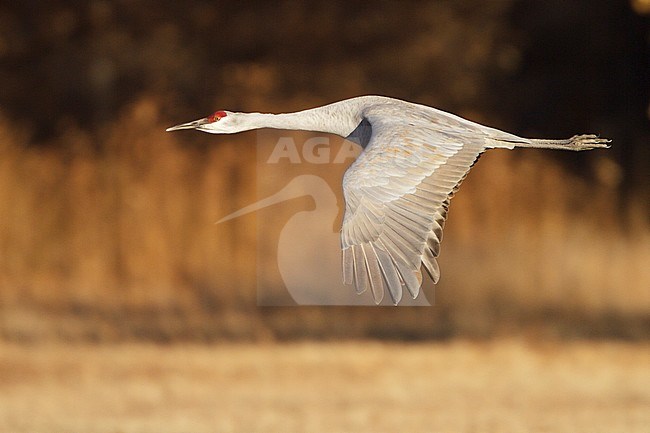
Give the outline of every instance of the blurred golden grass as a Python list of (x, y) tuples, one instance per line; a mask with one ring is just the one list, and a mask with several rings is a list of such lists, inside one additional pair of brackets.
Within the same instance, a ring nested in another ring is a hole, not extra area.
[[(118, 122), (106, 126), (98, 143), (84, 131), (68, 128), (58, 147), (27, 147), (29, 133), (0, 118), (0, 309), (0, 332), (9, 339), (224, 338), (315, 335), (326, 336), (434, 336), (458, 334), (489, 335), (504, 329), (543, 327), (561, 335), (647, 336), (650, 307), (650, 225), (640, 202), (622, 200), (617, 193), (618, 170), (605, 151), (583, 155), (594, 164), (594, 180), (588, 181), (571, 174), (540, 151), (489, 151), (472, 171), (452, 205), (441, 253), (442, 280), (436, 290), (436, 308), (393, 311), (335, 309), (327, 313), (318, 309), (257, 309), (255, 248), (273, 248), (274, 239), (257, 239), (253, 218), (238, 220), (225, 227), (213, 225), (220, 217), (255, 200), (255, 141), (250, 134), (222, 137), (165, 134), (156, 99), (144, 97), (124, 110)], [(340, 183), (339, 171), (326, 179), (334, 185)], [(277, 275), (273, 259), (261, 264)]]
[(583, 342), (533, 344), (516, 338), (481, 343), (459, 340), (447, 343), (403, 344), (370, 342), (277, 344), (159, 345), (144, 344), (62, 345), (43, 344), (33, 345), (0, 344), (0, 432), (157, 432), (310, 432), (353, 431), (357, 432), (434, 431), (473, 432), (645, 432), (650, 422), (650, 376), (647, 365), (650, 348), (645, 343)]

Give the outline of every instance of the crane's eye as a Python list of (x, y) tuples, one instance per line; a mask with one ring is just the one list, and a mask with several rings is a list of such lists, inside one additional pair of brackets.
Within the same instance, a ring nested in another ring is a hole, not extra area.
[(227, 113), (224, 111), (217, 111), (211, 115), (207, 118), (209, 122), (214, 123), (212, 122), (216, 122), (223, 118), (227, 116)]

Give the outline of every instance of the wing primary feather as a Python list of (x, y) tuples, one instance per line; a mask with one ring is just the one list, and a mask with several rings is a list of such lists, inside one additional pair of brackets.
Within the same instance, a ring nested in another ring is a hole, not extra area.
[(425, 239), (425, 235), (419, 236), (405, 230), (402, 225), (392, 219), (387, 222), (384, 228), (384, 232), (390, 232), (392, 238), (400, 241), (400, 243), (408, 247), (408, 251), (412, 252), (414, 255), (419, 256), (421, 253), (421, 245)]
[(342, 250), (342, 260), (343, 276), (343, 280), (344, 284), (349, 285), (353, 283), (354, 273), (354, 258), (352, 248), (354, 247), (349, 247)]
[(399, 266), (396, 265), (399, 263), (404, 263), (407, 267), (411, 261), (401, 249), (401, 248), (392, 241), (389, 237), (384, 235), (376, 241), (380, 248), (387, 252), (398, 269), (398, 276), (400, 273)]
[(439, 242), (441, 242), (443, 238), (443, 229), (444, 221), (441, 221), (435, 218), (432, 224), (431, 233), (437, 238)]
[(361, 244), (361, 247), (365, 256), (365, 264), (367, 268), (371, 291), (376, 304), (380, 304), (383, 300), (384, 292), (383, 278), (379, 264), (379, 260), (370, 243)]
[(359, 218), (360, 223), (363, 227), (358, 229), (365, 229), (367, 238), (370, 239), (376, 238), (379, 234), (378, 227), (377, 225), (373, 225), (368, 219), (368, 218), (363, 217), (363, 216)]
[[(427, 245), (428, 249), (430, 249), (434, 256), (434, 257), (438, 257), (440, 252), (440, 243), (438, 239), (430, 234), (428, 238), (427, 239)], [(425, 250), (427, 249), (426, 247)]]
[(387, 216), (391, 217), (385, 219), (385, 227), (392, 227), (403, 238), (408, 242), (414, 245), (422, 243), (426, 237), (423, 235), (429, 232), (429, 228), (420, 226), (419, 230), (411, 225), (409, 220), (398, 213), (393, 209), (387, 209)]
[[(401, 233), (396, 231), (394, 228), (387, 224), (385, 228), (383, 234), (393, 242), (403, 252), (408, 252), (410, 256), (417, 257), (421, 254), (410, 242), (403, 237)], [(413, 264), (416, 265), (415, 261)]]
[(425, 248), (424, 254), (422, 258), (422, 262), (424, 266), (431, 278), (434, 284), (437, 284), (440, 278), (440, 272), (438, 264), (436, 259), (433, 253), (429, 248)]
[(412, 261), (405, 258), (398, 247), (396, 247), (388, 237), (384, 237), (377, 242), (381, 242), (386, 250), (391, 256), (401, 280), (413, 298), (417, 297), (422, 281), (421, 274), (418, 269), (421, 261), (418, 254), (417, 264), (411, 264)]
[(361, 245), (356, 245), (349, 247), (353, 249), (353, 263), (354, 269), (355, 289), (358, 294), (362, 294), (367, 290), (368, 284), (368, 279), (367, 268), (365, 262), (365, 257), (363, 253)]
[(415, 267), (418, 263), (416, 262), (418, 254), (411, 253), (414, 259), (409, 259), (406, 253), (402, 250), (404, 247), (396, 244), (389, 236), (384, 235), (379, 239), (377, 240), (382, 246), (391, 256), (393, 260), (397, 265), (398, 260), (399, 261), (404, 263), (411, 268)]
[(400, 301), (402, 297), (402, 284), (397, 271), (389, 253), (378, 244), (370, 243), (378, 259), (378, 263), (382, 272), (389, 293), (394, 305), (397, 305)]

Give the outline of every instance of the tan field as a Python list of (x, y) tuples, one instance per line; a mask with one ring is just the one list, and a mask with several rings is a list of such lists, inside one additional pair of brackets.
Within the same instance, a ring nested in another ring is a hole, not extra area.
[(373, 342), (272, 344), (169, 345), (124, 344), (114, 345), (2, 345), (0, 352), (0, 432), (54, 433), (279, 432), (598, 432), (647, 432), (650, 420), (650, 345), (600, 342), (529, 343), (515, 338), (486, 342), (455, 341), (450, 343), (388, 344)]

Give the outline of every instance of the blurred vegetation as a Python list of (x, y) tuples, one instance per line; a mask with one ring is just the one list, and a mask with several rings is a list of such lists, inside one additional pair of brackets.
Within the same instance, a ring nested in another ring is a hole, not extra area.
[[(0, 4), (0, 260), (0, 335), (11, 340), (59, 339), (88, 340), (338, 337), (424, 338), (521, 332), (559, 336), (647, 338), (650, 334), (650, 182), (647, 175), (650, 162), (648, 9), (643, 1), (518, 1), (362, 2), (55, 1)], [(487, 154), (475, 168), (452, 206), (442, 251), (443, 280), (436, 291), (436, 308), (257, 308), (254, 219), (238, 221), (223, 229), (212, 222), (255, 199), (255, 137), (250, 134), (217, 138), (201, 134), (164, 134), (164, 127), (221, 109), (249, 111), (292, 111), (362, 94), (383, 94), (430, 105), (528, 137), (561, 137), (589, 131), (615, 140), (610, 151), (560, 155), (530, 151)]]

